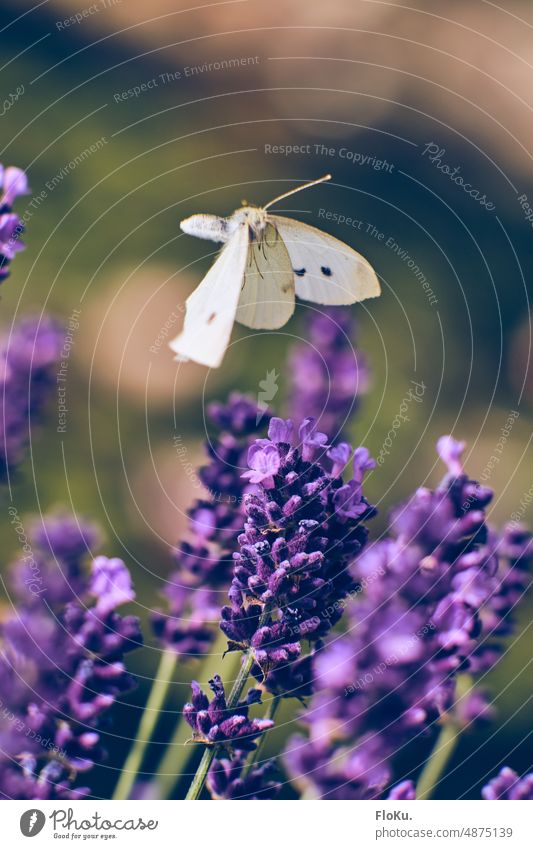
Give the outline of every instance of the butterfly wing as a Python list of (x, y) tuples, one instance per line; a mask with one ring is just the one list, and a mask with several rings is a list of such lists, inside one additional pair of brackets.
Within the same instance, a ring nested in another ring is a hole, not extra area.
[(170, 344), (171, 349), (176, 352), (178, 360), (192, 360), (210, 367), (219, 367), (229, 342), (245, 271), (248, 249), (248, 228), (243, 225), (238, 227), (200, 284), (187, 300), (184, 324), (182, 331)]
[(236, 320), (247, 327), (257, 329), (276, 329), (282, 327), (292, 316), (295, 306), (295, 292), (293, 267), (289, 253), (279, 232), (271, 223), (267, 223), (259, 239), (249, 240), (247, 260), (243, 285), (236, 314)]
[(336, 305), (349, 304), (380, 295), (381, 290), (378, 279), (372, 267), (364, 257), (336, 238), (312, 226), (281, 216), (268, 215), (268, 217), (280, 234), (290, 255), (296, 279), (296, 294), (302, 299), (324, 305)]

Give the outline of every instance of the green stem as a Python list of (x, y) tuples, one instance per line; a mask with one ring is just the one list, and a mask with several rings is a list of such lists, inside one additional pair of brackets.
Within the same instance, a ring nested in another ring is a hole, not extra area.
[[(431, 798), (434, 790), (439, 782), (456, 747), (462, 730), (461, 725), (452, 714), (442, 729), (436, 742), (429, 759), (422, 772), (419, 779), (416, 792), (417, 799), (427, 800)], [(458, 676), (456, 687), (456, 697), (455, 710), (461, 699), (466, 698), (472, 686), (472, 678), (466, 674)]]
[(163, 652), (147, 703), (143, 711), (136, 736), (122, 770), (112, 798), (116, 800), (128, 800), (147, 748), (150, 742), (171, 682), (177, 660), (177, 655), (168, 649)]
[(442, 729), (427, 763), (422, 772), (417, 785), (416, 794), (417, 799), (427, 800), (431, 798), (434, 790), (444, 772), (447, 764), (457, 744), (461, 732), (453, 722), (448, 722)]
[[(257, 763), (266, 741), (267, 734), (263, 733), (260, 737), (256, 749), (251, 754), (246, 770), (246, 775), (249, 773), (255, 763)], [(281, 696), (274, 696), (269, 700), (267, 709), (264, 715), (264, 718), (274, 720), (279, 707), (281, 703)]]
[[(188, 792), (186, 796), (186, 800), (198, 800), (200, 796), (205, 783), (210, 766), (216, 754), (220, 747), (219, 745), (213, 745), (206, 748), (195, 775), (192, 781)], [(248, 649), (245, 655), (240, 669), (226, 703), (228, 709), (232, 709), (237, 705), (254, 663), (254, 654), (252, 650)], [(270, 613), (270, 606), (266, 604), (259, 621), (258, 628), (263, 627), (269, 619)]]

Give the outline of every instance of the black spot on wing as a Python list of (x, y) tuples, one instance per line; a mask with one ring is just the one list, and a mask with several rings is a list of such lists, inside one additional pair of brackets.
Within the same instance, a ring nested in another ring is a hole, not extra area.
[(293, 269), (294, 273), (297, 277), (303, 277), (306, 273), (306, 269), (304, 268), (300, 268), (302, 269)]
[(214, 320), (216, 318), (216, 314), (215, 312), (211, 314), (208, 319), (208, 324), (211, 324)]
[(327, 277), (328, 277), (332, 276), (332, 272), (331, 268), (324, 266), (322, 266), (321, 269), (322, 274)]

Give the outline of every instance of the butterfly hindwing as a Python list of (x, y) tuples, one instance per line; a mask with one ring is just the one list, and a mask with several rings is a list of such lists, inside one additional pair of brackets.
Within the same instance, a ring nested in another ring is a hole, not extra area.
[(255, 329), (276, 329), (282, 327), (292, 316), (295, 306), (295, 291), (293, 267), (289, 253), (279, 232), (271, 223), (267, 223), (259, 238), (249, 238), (248, 252), (243, 284), (236, 314), (236, 320), (247, 327)]
[(244, 225), (236, 230), (198, 287), (189, 297), (186, 302), (186, 313), (182, 332), (169, 344), (180, 360), (192, 360), (210, 367), (216, 367), (220, 365), (229, 341), (244, 277), (248, 250), (248, 228)]
[(379, 295), (381, 290), (377, 277), (372, 267), (364, 257), (334, 237), (312, 226), (280, 216), (269, 215), (269, 219), (280, 234), (290, 255), (296, 279), (296, 293), (301, 299), (325, 305), (336, 305), (349, 304)]

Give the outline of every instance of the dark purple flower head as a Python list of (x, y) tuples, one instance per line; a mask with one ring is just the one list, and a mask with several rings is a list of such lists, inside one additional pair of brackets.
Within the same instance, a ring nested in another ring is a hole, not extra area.
[(117, 558), (108, 558), (104, 556), (99, 556), (93, 562), (90, 590), (97, 600), (94, 610), (96, 615), (104, 618), (117, 607), (134, 599), (135, 595), (132, 586), (130, 573), (121, 559)]
[(482, 797), (486, 800), (533, 800), (533, 773), (530, 773), (521, 778), (513, 770), (508, 767), (503, 767), (498, 775), (494, 778), (486, 785), (482, 788)]
[[(245, 520), (244, 533), (238, 537), (239, 550), (234, 556), (234, 575), (229, 595), (231, 606), (223, 608), (221, 627), (230, 640), (229, 650), (252, 648), (258, 676), (268, 687), (270, 682), (278, 690), (281, 680), (291, 675), (280, 670), (297, 661), (301, 653), (300, 640), (318, 641), (326, 635), (342, 615), (342, 599), (356, 590), (357, 584), (348, 568), (350, 562), (361, 550), (368, 534), (364, 522), (375, 513), (362, 494), (363, 475), (373, 464), (364, 448), (354, 454), (354, 477), (344, 484), (337, 466), (351, 456), (352, 448), (342, 444), (336, 453), (329, 447), (326, 435), (319, 433), (311, 420), (304, 420), (295, 438), (292, 422), (274, 418), (270, 423), (268, 439), (258, 439), (249, 456), (255, 468), (257, 455), (276, 458), (269, 467), (264, 463), (265, 480), (257, 482), (256, 491), (247, 495), (244, 502)], [(272, 617), (258, 629), (259, 615), (264, 604), (272, 610)], [(279, 674), (272, 674), (279, 667)]]
[(208, 682), (214, 696), (210, 702), (196, 681), (192, 681), (192, 700), (184, 706), (183, 715), (193, 730), (193, 740), (208, 745), (220, 744), (234, 750), (247, 752), (255, 749), (257, 737), (273, 726), (273, 721), (265, 719), (250, 719), (248, 715), (250, 706), (259, 702), (261, 697), (260, 691), (256, 689), (250, 690), (245, 701), (241, 701), (233, 708), (227, 708), (224, 688), (220, 676), (216, 675)]

